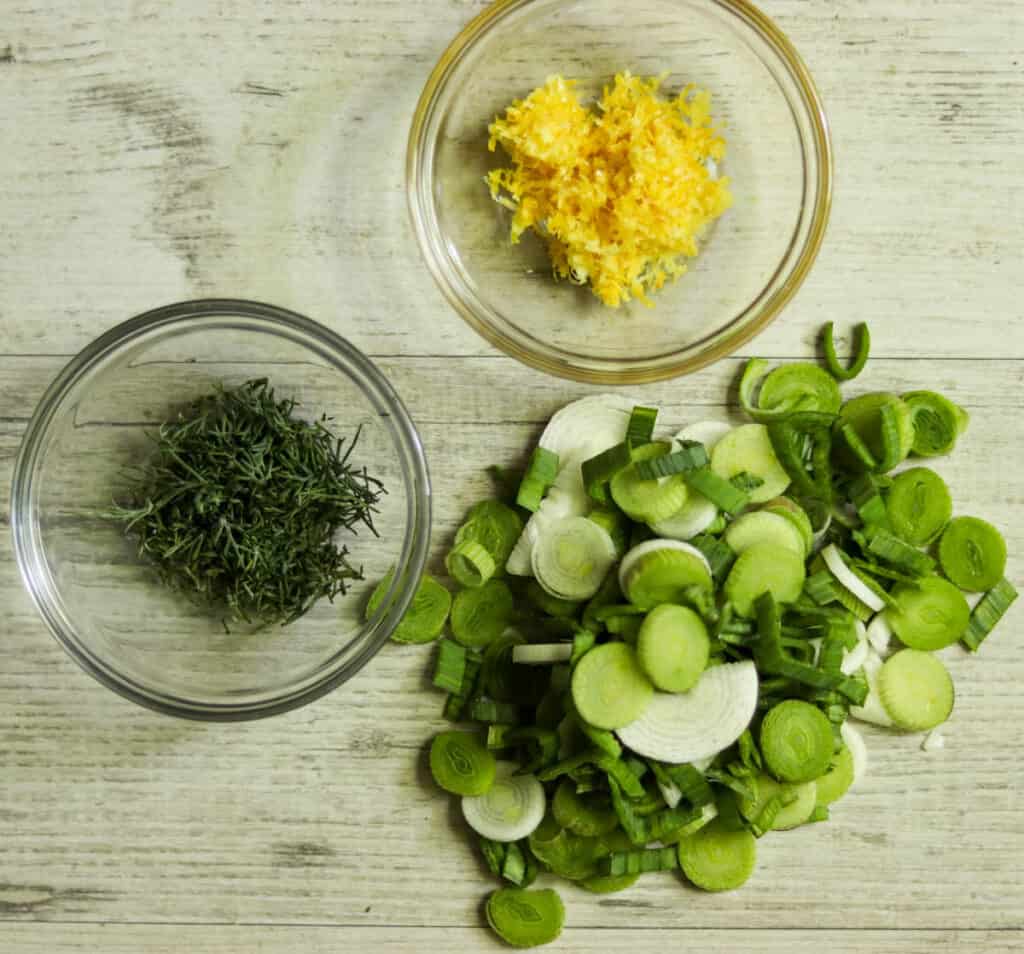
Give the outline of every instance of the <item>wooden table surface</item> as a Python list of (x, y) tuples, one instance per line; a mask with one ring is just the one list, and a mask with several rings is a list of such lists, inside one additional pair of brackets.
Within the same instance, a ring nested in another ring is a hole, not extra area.
[[(482, 5), (478, 0), (3, 0), (0, 10), (0, 479), (6, 485), (24, 427), (46, 385), (71, 355), (112, 324), (162, 302), (212, 295), (270, 300), (320, 319), (375, 357), (414, 411), (434, 470), (436, 562), (467, 504), (485, 493), (484, 465), (519, 456), (555, 407), (587, 390), (525, 369), (486, 346), (445, 305), (420, 262), (404, 211), (403, 162), (408, 121), (426, 75), (447, 42)], [(299, 711), (254, 724), (219, 726), (173, 721), (125, 703), (83, 674), (49, 636), (23, 591), (5, 533), (0, 566), (0, 950), (7, 952), (377, 952), (494, 951), (501, 947), (481, 925), (481, 899), (491, 886), (450, 808), (423, 770), (424, 743), (440, 726), (438, 696), (424, 688), (425, 650), (390, 645), (350, 686)], [(794, 303), (744, 354), (805, 358), (822, 320), (871, 321), (876, 343), (867, 388), (937, 387), (970, 409), (973, 422), (954, 459), (940, 463), (960, 509), (990, 518), (1007, 532), (1012, 580), (1023, 581), (1024, 320), (1021, 258), (1024, 223), (1024, 6), (1001, 0), (766, 0), (814, 71), (833, 123), (837, 168), (834, 214), (822, 256)], [(1024, 643), (1016, 610), (978, 657), (948, 651), (959, 697), (941, 752), (921, 753), (920, 739), (867, 730), (872, 771), (829, 823), (761, 841), (759, 872), (741, 892), (702, 896), (667, 875), (650, 877), (626, 894), (600, 898), (569, 888), (562, 951), (845, 952), (1024, 952)], [(739, 357), (697, 375), (637, 391), (681, 419), (727, 414), (723, 399)]]

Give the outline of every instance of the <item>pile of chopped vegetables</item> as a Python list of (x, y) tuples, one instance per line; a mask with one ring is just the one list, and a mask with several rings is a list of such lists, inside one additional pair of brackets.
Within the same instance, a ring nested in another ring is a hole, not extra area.
[(547, 242), (555, 277), (586, 284), (605, 305), (615, 307), (634, 298), (650, 305), (647, 295), (686, 272), (686, 260), (698, 255), (698, 243), (706, 228), (733, 204), (727, 177), (717, 178), (716, 166), (725, 156), (726, 142), (712, 124), (709, 94), (689, 86), (671, 100), (659, 95), (660, 78), (643, 79), (627, 73), (618, 74), (592, 109), (581, 105), (573, 83), (555, 75), (523, 100), (516, 101), (489, 125), (491, 151), (501, 144), (512, 166), (491, 171), (487, 180), (494, 199), (514, 212), (510, 236), (514, 243), (531, 228)]
[[(752, 423), (695, 422), (668, 437), (659, 433), (657, 411), (609, 394), (582, 398), (553, 415), (511, 502), (485, 500), (470, 510), (446, 562), (460, 588), (450, 606), (450, 635), (439, 642), (433, 684), (448, 693), (444, 716), (467, 727), (439, 733), (431, 745), (430, 764), (437, 786), (457, 796), (489, 869), (507, 885), (489, 896), (486, 918), (498, 936), (518, 947), (538, 945), (558, 937), (565, 913), (557, 892), (529, 888), (539, 875), (554, 875), (598, 894), (626, 889), (647, 873), (679, 870), (688, 882), (709, 892), (739, 888), (754, 872), (758, 838), (828, 818), (832, 806), (865, 774), (868, 753), (854, 720), (928, 735), (926, 749), (954, 707), (954, 682), (937, 652), (958, 643), (975, 653), (1018, 594), (1005, 576), (1006, 546), (998, 530), (977, 516), (955, 515), (947, 485), (934, 469), (908, 460), (950, 453), (967, 426), (967, 412), (936, 392), (870, 393), (843, 400), (838, 382), (857, 376), (868, 358), (869, 338), (861, 326), (858, 357), (848, 370), (837, 362), (829, 325), (825, 337), (827, 364), (748, 362), (739, 398)], [(433, 640), (443, 629), (447, 602), (437, 581), (426, 579), (427, 611), (408, 615), (400, 639)]]

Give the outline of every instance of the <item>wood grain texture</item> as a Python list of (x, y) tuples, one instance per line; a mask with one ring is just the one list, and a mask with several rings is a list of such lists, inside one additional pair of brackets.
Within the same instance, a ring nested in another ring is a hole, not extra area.
[[(397, 929), (362, 928), (343, 930), (331, 926), (284, 928), (275, 926), (57, 925), (0, 925), (0, 940), (27, 954), (49, 954), (53, 951), (101, 951), (105, 954), (178, 954), (185, 949), (192, 954), (293, 954), (297, 949), (312, 954), (334, 954), (338, 951), (373, 951), (382, 954), (420, 954), (425, 951), (509, 951), (508, 947), (489, 937), (484, 929), (422, 930), (416, 934)], [(754, 932), (739, 930), (648, 930), (638, 927), (628, 929), (569, 929), (552, 949), (564, 954), (590, 954), (598, 950), (699, 950), (705, 954), (724, 954), (756, 950), (758, 954), (819, 954), (823, 950), (846, 954), (869, 951), (873, 954), (956, 954), (968, 950), (994, 954), (1015, 954), (1024, 949), (1024, 939), (1012, 932), (970, 931), (953, 932), (917, 931), (766, 930)]]
[[(36, 403), (67, 357), (121, 318), (166, 301), (212, 294), (266, 299), (321, 319), (375, 357), (414, 413), (433, 468), (435, 570), (467, 505), (488, 492), (487, 464), (520, 462), (552, 410), (591, 389), (544, 377), (494, 353), (449, 311), (421, 266), (405, 217), (403, 166), (408, 119), (429, 70), (451, 36), (483, 5), (477, 0), (347, 0), (79, 1), (33, 0), (11, 7), (0, 20), (0, 481), (7, 485), (19, 441)], [(217, 727), (172, 721), (135, 708), (93, 683), (53, 643), (21, 588), (7, 533), (0, 540), (0, 640), (0, 950), (14, 952), (269, 952), (501, 950), (480, 924), (480, 901), (491, 886), (453, 807), (430, 783), (423, 744), (440, 725), (440, 697), (428, 687), (429, 649), (389, 646), (352, 685), (302, 710), (261, 723)], [(779, 357), (808, 357), (820, 322), (871, 319), (877, 357), (850, 390), (938, 388), (969, 408), (973, 423), (955, 458), (938, 464), (961, 510), (989, 518), (1007, 531), (1011, 580), (1024, 585), (1024, 425), (1020, 413), (1024, 366), (1020, 270), (1024, 152), (1024, 7), (1000, 1), (767, 0), (765, 7), (788, 32), (812, 68), (830, 112), (837, 155), (836, 198), (829, 238), (806, 285), (782, 318), (745, 351)], [(1024, 611), (1018, 607), (977, 658), (947, 650), (959, 697), (942, 752), (919, 752), (920, 739), (869, 730), (871, 773), (828, 824), (762, 840), (758, 874), (739, 894), (698, 895), (670, 875), (649, 877), (627, 894), (601, 898), (567, 888), (568, 930), (556, 950), (763, 952), (1007, 952), (1024, 950), (1024, 818), (1019, 797), (1024, 759)], [(724, 416), (741, 361), (731, 358), (695, 376), (635, 391), (673, 422)]]

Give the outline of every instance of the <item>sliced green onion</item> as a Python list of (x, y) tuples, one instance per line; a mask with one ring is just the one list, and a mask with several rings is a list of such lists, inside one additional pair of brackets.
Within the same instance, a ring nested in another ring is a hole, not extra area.
[(658, 412), (657, 408), (641, 406), (635, 406), (631, 413), (627, 428), (626, 440), (629, 445), (634, 447), (647, 443), (652, 440)]
[(976, 652), (982, 643), (1019, 595), (1010, 581), (1004, 578), (986, 593), (972, 611), (968, 626), (961, 639), (965, 647), (972, 652)]
[(474, 700), (470, 707), (470, 716), (473, 720), (484, 723), (501, 723), (513, 725), (518, 725), (521, 720), (520, 708), (513, 704), (499, 702), (495, 700), (481, 697)]
[(487, 726), (487, 730), (486, 747), (490, 750), (498, 750), (506, 748), (512, 744), (508, 738), (508, 734), (516, 728), (516, 726), (503, 724), (494, 723)]
[(721, 510), (733, 514), (743, 509), (749, 501), (749, 494), (740, 490), (728, 481), (712, 471), (709, 467), (701, 467), (684, 473), (684, 478), (689, 486), (706, 497)]
[(839, 426), (839, 432), (846, 445), (866, 471), (873, 471), (879, 468), (879, 463), (866, 444), (861, 438), (852, 424), (843, 421)]
[(507, 845), (506, 851), (501, 870), (502, 877), (513, 884), (521, 886), (526, 874), (526, 861), (522, 851), (516, 841)]
[(480, 836), (479, 843), (481, 853), (489, 870), (496, 876), (501, 877), (508, 845)]
[(806, 578), (804, 586), (804, 593), (812, 599), (818, 606), (824, 606), (837, 601), (837, 585), (835, 579), (827, 569), (813, 574)]
[(595, 456), (584, 461), (581, 468), (584, 485), (589, 496), (595, 501), (605, 504), (610, 502), (609, 483), (616, 475), (632, 464), (632, 451), (628, 441), (623, 441)]
[(449, 731), (436, 735), (431, 745), (429, 759), (431, 772), (438, 786), (451, 793), (463, 796), (479, 796), (489, 791), (495, 781), (496, 763), (494, 756), (477, 739), (473, 734), (467, 732)]
[(867, 323), (860, 323), (853, 329), (857, 339), (854, 359), (847, 369), (842, 366), (837, 356), (834, 337), (834, 322), (828, 322), (823, 329), (822, 336), (826, 365), (829, 373), (839, 381), (849, 381), (857, 377), (863, 370), (868, 360), (870, 353), (871, 341), (869, 329)]
[(848, 490), (849, 496), (864, 524), (875, 524), (881, 526), (888, 526), (888, 514), (885, 502), (881, 494), (879, 482), (876, 476), (866, 472), (856, 479), (850, 486)]
[(675, 845), (661, 848), (642, 849), (624, 852), (614, 852), (603, 861), (602, 865), (605, 875), (624, 875), (673, 870), (679, 867), (678, 851)]
[(679, 791), (682, 799), (686, 801), (696, 809), (714, 801), (714, 794), (705, 776), (692, 764), (671, 765), (655, 761), (648, 762), (657, 779), (671, 782)]
[(444, 708), (444, 717), (450, 721), (460, 721), (466, 707), (476, 690), (481, 669), (481, 660), (470, 655), (467, 659), (462, 688), (458, 691), (449, 695)]
[(724, 580), (736, 559), (736, 555), (725, 542), (709, 534), (703, 534), (693, 538), (688, 542), (701, 551), (710, 566), (713, 579), (718, 583)]
[(832, 428), (836, 415), (831, 413), (807, 411), (793, 414), (783, 420), (768, 424), (768, 435), (777, 458), (791, 480), (795, 492), (798, 496), (830, 502), (832, 494), (831, 485), (832, 474), (830, 461), (832, 441)]
[(465, 648), (449, 639), (443, 639), (438, 644), (438, 655), (433, 680), (433, 685), (441, 689), (457, 694), (463, 690), (467, 664), (467, 652)]
[(556, 479), (559, 465), (559, 455), (547, 449), (539, 446), (534, 449), (527, 469), (518, 488), (516, 503), (528, 511), (536, 512), (545, 494)]
[(926, 457), (943, 455), (952, 452), (959, 434), (965, 429), (968, 418), (966, 411), (934, 391), (921, 390), (903, 394), (902, 399), (910, 406), (914, 432), (912, 450), (915, 455)]
[(464, 587), (477, 587), (482, 585), (493, 576), (497, 568), (492, 556), (481, 544), (474, 540), (464, 540), (453, 548), (446, 557), (445, 564), (450, 576)]
[(681, 473), (687, 474), (697, 469), (707, 467), (709, 463), (709, 458), (703, 445), (696, 442), (684, 442), (679, 450), (648, 459), (637, 461), (635, 465), (637, 476), (647, 480), (670, 476)]
[(867, 544), (866, 551), (882, 560), (916, 577), (927, 576), (935, 571), (936, 563), (930, 556), (907, 543), (884, 528), (870, 526), (865, 528), (863, 536)]

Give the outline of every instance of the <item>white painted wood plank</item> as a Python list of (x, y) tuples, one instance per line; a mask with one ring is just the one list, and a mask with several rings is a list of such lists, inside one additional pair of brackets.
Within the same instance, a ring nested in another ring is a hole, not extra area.
[[(507, 952), (509, 948), (491, 937), (485, 929), (425, 930), (319, 927), (134, 925), (33, 925), (0, 925), (0, 938), (9, 954), (69, 954), (102, 950), (103, 954), (179, 954), (183, 950), (196, 954), (291, 954), (299, 950), (312, 954), (335, 954), (339, 951), (372, 951), (376, 954), (420, 954), (429, 950)], [(1024, 936), (1021, 932), (851, 931), (824, 930), (802, 931), (772, 930), (645, 930), (641, 927), (601, 930), (569, 927), (552, 949), (562, 954), (591, 954), (599, 950), (629, 950), (638, 954), (658, 954), (666, 950), (696, 950), (709, 954), (819, 954), (823, 949), (838, 954), (926, 954), (975, 950), (990, 954), (1011, 954), (1024, 950)]]
[[(274, 301), (315, 316), (374, 352), (479, 354), (490, 351), (445, 305), (422, 267), (406, 220), (402, 164), (409, 119), (423, 82), (447, 41), (483, 4), (448, 0), (430, 5), (428, 17), (413, 0), (375, 4), (371, 16), (357, 0), (315, 5), (287, 3), (192, 5), (189, 14), (157, 3), (78, 2), (74, 24), (66, 23), (57, 0), (44, 0), (6, 23), (0, 74), (7, 101), (5, 148), (0, 155), (0, 204), (6, 221), (20, 223), (0, 239), (0, 351), (41, 353), (74, 350), (120, 319), (168, 300), (229, 293)], [(821, 0), (777, 0), (766, 4), (807, 57), (830, 111), (837, 153), (836, 204), (829, 239), (809, 282), (780, 322), (762, 337), (755, 350), (784, 355), (809, 342), (824, 315), (845, 325), (864, 318), (898, 330), (880, 354), (961, 356), (1022, 356), (1016, 266), (1024, 236), (1020, 205), (1024, 136), (1019, 55), (1024, 33), (1021, 5), (988, 0), (965, 7), (964, 1), (836, 4)], [(188, 51), (186, 71), (168, 50)]]

